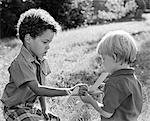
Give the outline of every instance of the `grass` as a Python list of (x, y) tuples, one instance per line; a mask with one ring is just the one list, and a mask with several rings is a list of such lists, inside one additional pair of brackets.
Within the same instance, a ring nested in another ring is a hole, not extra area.
[[(150, 35), (150, 25), (147, 24), (147, 21), (143, 22), (133, 22), (115, 23), (106, 25), (96, 26), (90, 26), (86, 28), (82, 28), (58, 33), (50, 45), (50, 49), (47, 55), (48, 61), (52, 72), (47, 78), (47, 85), (51, 86), (60, 87), (69, 87), (77, 83), (81, 82), (88, 83), (89, 85), (93, 84), (97, 77), (98, 77), (98, 73), (99, 69), (95, 60), (95, 50), (98, 42), (101, 37), (107, 32), (111, 30), (123, 29), (134, 35), (137, 41), (138, 47), (139, 49), (143, 42), (149, 41)], [(87, 121), (91, 118), (94, 121), (99, 121), (98, 117), (99, 117), (98, 113), (92, 108), (86, 105), (83, 107), (81, 111), (77, 112), (78, 110), (74, 108), (75, 104), (73, 101), (70, 104), (66, 105), (67, 97), (59, 97), (55, 98), (47, 98), (48, 107), (51, 111), (60, 116), (63, 121), (67, 121), (71, 120), (72, 121), (76, 119), (83, 118), (84, 120), (88, 117)], [(17, 40), (15, 38), (15, 42), (13, 41), (5, 43), (1, 43), (0, 52), (0, 96), (1, 96), (5, 85), (8, 82), (9, 76), (7, 69), (12, 61), (17, 55), (21, 46), (18, 42), (16, 43)], [(150, 121), (150, 105), (147, 96), (146, 100), (144, 104), (142, 113), (139, 117), (138, 121)], [(146, 96), (148, 92), (148, 88), (144, 87), (145, 92)], [(3, 121), (1, 110), (0, 111), (0, 117), (1, 121)]]

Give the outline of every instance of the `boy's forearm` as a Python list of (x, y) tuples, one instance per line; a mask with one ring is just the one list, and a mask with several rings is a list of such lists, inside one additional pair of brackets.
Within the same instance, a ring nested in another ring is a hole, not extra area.
[(43, 86), (39, 85), (39, 87), (37, 91), (37, 95), (42, 96), (52, 97), (59, 96), (64, 96), (68, 95), (67, 88), (54, 88), (46, 86)]
[(103, 106), (100, 106), (100, 103), (96, 101), (94, 101), (90, 104), (104, 117), (108, 118), (112, 115), (110, 113), (110, 115), (101, 108)]
[(103, 111), (100, 106), (99, 106), (97, 101), (94, 101), (90, 104), (101, 114), (103, 114)]
[(45, 112), (46, 110), (46, 108), (45, 97), (42, 97), (42, 95), (39, 99), (42, 111)]

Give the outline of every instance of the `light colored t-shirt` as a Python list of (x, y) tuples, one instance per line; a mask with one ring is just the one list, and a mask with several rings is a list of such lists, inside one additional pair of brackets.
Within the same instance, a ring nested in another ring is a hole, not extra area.
[(27, 82), (31, 81), (35, 81), (38, 83), (39, 83), (37, 79), (36, 72), (37, 67), (36, 64), (39, 64), (41, 69), (41, 73), (40, 73), (42, 85), (46, 84), (45, 83), (45, 78), (50, 72), (50, 70), (48, 64), (44, 58), (41, 62), (41, 63), (38, 62), (35, 57), (33, 57), (27, 49), (26, 49), (23, 45), (19, 54), (16, 59), (12, 62), (8, 70), (10, 75), (9, 79), (9, 83), (7, 84), (5, 88), (1, 99), (5, 106), (9, 107), (14, 106), (18, 104), (21, 104), (27, 102), (34, 102), (37, 96), (26, 84)]

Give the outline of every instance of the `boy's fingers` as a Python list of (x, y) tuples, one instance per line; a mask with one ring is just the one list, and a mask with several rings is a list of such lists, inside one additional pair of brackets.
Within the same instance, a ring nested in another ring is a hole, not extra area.
[(60, 121), (60, 118), (57, 116), (53, 114), (49, 113), (46, 115), (48, 116), (50, 121), (53, 120)]
[(77, 96), (84, 95), (84, 92), (87, 91), (88, 91), (88, 87), (87, 84), (79, 84), (75, 85), (75, 86), (71, 88), (72, 93), (70, 94), (73, 96)]
[(77, 93), (75, 94), (71, 94), (71, 96), (79, 96), (79, 94)]
[(79, 96), (87, 96), (88, 94), (88, 92), (87, 91), (83, 91), (79, 93)]
[(73, 91), (77, 88), (80, 88), (78, 89), (83, 88), (89, 89), (88, 88), (87, 84), (78, 84), (73, 87), (69, 89), (71, 90), (69, 91)]
[(43, 113), (44, 118), (47, 120), (49, 120), (49, 118), (47, 114), (45, 113)]
[(97, 91), (93, 91), (91, 92), (89, 91), (87, 92), (91, 95), (99, 95), (103, 93), (103, 92), (99, 90)]
[(82, 87), (88, 88), (88, 85), (86, 84), (77, 84), (76, 86), (81, 88)]
[(86, 88), (82, 87), (84, 88), (79, 88), (79, 93), (78, 91), (79, 95), (85, 95), (85, 92), (89, 91), (86, 89), (88, 88)]
[(88, 87), (86, 86), (82, 86), (79, 88), (79, 92), (81, 90), (88, 91)]

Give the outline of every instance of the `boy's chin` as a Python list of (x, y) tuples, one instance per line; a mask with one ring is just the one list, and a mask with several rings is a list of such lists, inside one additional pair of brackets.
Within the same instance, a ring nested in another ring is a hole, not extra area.
[(46, 52), (42, 54), (42, 57), (46, 56), (47, 52)]
[(41, 55), (36, 57), (39, 57), (37, 58), (41, 59), (45, 58), (46, 55)]

